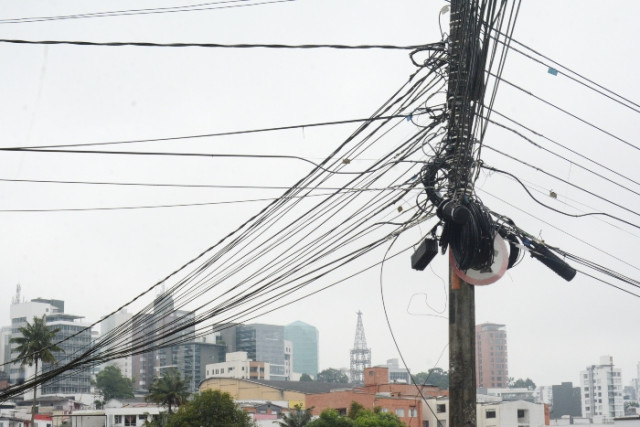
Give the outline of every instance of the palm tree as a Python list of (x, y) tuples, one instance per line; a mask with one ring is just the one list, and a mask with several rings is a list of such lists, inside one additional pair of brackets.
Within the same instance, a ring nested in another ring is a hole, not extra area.
[(295, 405), (294, 410), (285, 416), (278, 424), (282, 427), (303, 427), (307, 425), (311, 420), (312, 416), (312, 408), (307, 409), (303, 410), (300, 405)]
[(162, 405), (167, 405), (169, 414), (172, 414), (172, 406), (179, 406), (186, 402), (189, 396), (188, 387), (186, 380), (181, 378), (179, 371), (174, 367), (163, 372), (161, 376), (154, 379), (149, 387), (149, 393), (145, 399), (152, 402)]
[[(11, 337), (10, 342), (18, 345), (11, 351), (19, 353), (16, 359), (21, 359), (21, 365), (35, 366), (35, 372), (34, 379), (38, 372), (38, 360), (43, 363), (56, 364), (56, 359), (52, 352), (60, 352), (65, 350), (54, 344), (54, 339), (59, 330), (49, 328), (46, 324), (45, 314), (40, 318), (34, 316), (32, 325), (27, 321), (26, 326), (19, 328), (19, 332), (23, 335), (20, 337)], [(31, 426), (34, 426), (34, 421), (36, 408), (37, 388), (38, 383), (35, 382), (34, 387), (32, 408), (31, 415)]]

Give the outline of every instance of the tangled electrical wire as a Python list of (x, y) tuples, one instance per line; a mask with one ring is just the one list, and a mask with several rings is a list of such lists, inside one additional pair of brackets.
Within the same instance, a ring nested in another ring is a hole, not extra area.
[[(470, 1), (456, 17), (452, 16), (451, 34), (438, 43), (427, 45), (411, 54), (414, 65), (428, 68), (444, 77), (448, 84), (446, 102), (439, 106), (424, 106), (423, 110), (428, 114), (438, 113), (440, 119), (446, 122), (445, 131), (435, 146), (428, 142), (434, 154), (423, 166), (420, 172), (420, 179), (426, 194), (426, 201), (417, 204), (427, 214), (435, 212), (439, 220), (411, 259), (414, 269), (424, 269), (436, 253), (438, 245), (443, 253), (449, 248), (456, 267), (461, 271), (474, 270), (490, 272), (496, 256), (494, 242), (499, 236), (507, 242), (510, 249), (506, 268), (513, 267), (524, 249), (568, 281), (577, 274), (546, 245), (517, 227), (512, 220), (494, 213), (484, 205), (475, 192), (474, 185), (481, 168), (480, 152), (507, 52), (520, 4), (515, 2), (508, 13), (505, 0)], [(496, 77), (488, 108), (483, 102), (490, 76)], [(416, 55), (427, 51), (429, 56), (420, 63), (416, 60)], [(496, 74), (491, 71), (497, 55), (499, 59)], [(491, 35), (496, 32), (503, 34), (503, 40), (498, 40)], [(505, 33), (500, 32), (506, 22)]]

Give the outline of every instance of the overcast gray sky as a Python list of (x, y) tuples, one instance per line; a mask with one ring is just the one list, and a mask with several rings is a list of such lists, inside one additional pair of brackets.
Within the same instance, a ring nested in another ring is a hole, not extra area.
[[(241, 50), (19, 45), (0, 43), (0, 144), (4, 147), (82, 143), (189, 135), (368, 117), (416, 71), (406, 51), (270, 50)], [(283, 190), (201, 189), (98, 186), (5, 182), (0, 182), (0, 288), (5, 302), (0, 308), (0, 322), (9, 324), (9, 302), (20, 282), (25, 298), (46, 297), (66, 300), (67, 310), (94, 321), (126, 302), (225, 235), (263, 207), (266, 202), (170, 208), (76, 212), (6, 212), (13, 209), (85, 208), (199, 203), (277, 197)], [(423, 44), (440, 40), (438, 18), (445, 1), (298, 1), (191, 12), (11, 24), (0, 21), (1, 39), (237, 43)], [(507, 324), (510, 377), (530, 377), (539, 385), (578, 380), (579, 371), (608, 353), (623, 370), (623, 384), (628, 385), (640, 360), (638, 298), (579, 274), (570, 284), (528, 256), (498, 282), (476, 290), (477, 321)], [(379, 268), (257, 319), (266, 323), (309, 322), (320, 329), (320, 368), (348, 366), (358, 310), (362, 310), (365, 331), (375, 364), (398, 356), (381, 304), (381, 280), (391, 326), (403, 356), (414, 373), (438, 366), (447, 369), (446, 257), (440, 255), (425, 272), (412, 272), (407, 254), (386, 262), (381, 276)], [(536, 1), (522, 2), (514, 38), (631, 100), (639, 100), (637, 47), (640, 4), (633, 1)], [(308, 163), (282, 159), (189, 159), (1, 152), (0, 179), (142, 182), (198, 184), (291, 186), (311, 169)], [(567, 218), (534, 203), (512, 179), (482, 172), (477, 182), (478, 194), (489, 207), (512, 218), (520, 227), (554, 245), (637, 279), (638, 230), (607, 218)], [(620, 204), (633, 212), (617, 208), (486, 149), (481, 156), (486, 163), (512, 172), (540, 191), (536, 196), (563, 210), (605, 211), (636, 224), (640, 199), (629, 191), (596, 178), (565, 161), (558, 161), (511, 133), (491, 126), (484, 142)], [(638, 182), (638, 150), (587, 126), (502, 83), (494, 109)], [(511, 51), (502, 77), (638, 146), (638, 114), (563, 77), (550, 75), (546, 68)], [(143, 145), (144, 149), (174, 151), (285, 154), (321, 161), (357, 127), (349, 125), (223, 138), (191, 140)], [(175, 5), (172, 1), (92, 1), (0, 1), (2, 18), (60, 15)], [(402, 237), (404, 245), (416, 242), (427, 229), (414, 228)], [(640, 186), (615, 178), (637, 193)], [(368, 263), (347, 266), (354, 272)], [(639, 289), (615, 283), (639, 295)], [(448, 13), (441, 16), (446, 31)], [(559, 200), (547, 197), (552, 189)]]

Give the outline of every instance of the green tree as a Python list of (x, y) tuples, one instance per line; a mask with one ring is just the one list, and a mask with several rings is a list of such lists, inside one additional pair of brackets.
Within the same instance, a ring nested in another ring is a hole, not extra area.
[[(34, 317), (31, 324), (27, 321), (26, 326), (18, 328), (22, 336), (10, 338), (10, 342), (18, 345), (11, 351), (18, 353), (17, 359), (21, 359), (21, 365), (35, 366), (36, 377), (38, 373), (38, 362), (53, 364), (57, 363), (53, 353), (63, 351), (63, 349), (54, 344), (55, 335), (59, 332), (59, 329), (52, 329), (47, 326), (45, 315), (40, 318)], [(31, 420), (31, 426), (35, 425), (34, 422), (36, 407), (36, 402), (37, 382), (33, 390), (33, 398)]]
[(283, 419), (278, 423), (282, 427), (304, 427), (311, 421), (312, 417), (312, 408), (310, 408), (303, 410), (301, 406), (296, 404), (293, 411), (283, 417)]
[(302, 382), (312, 382), (313, 380), (309, 374), (303, 373), (301, 376), (299, 381)]
[(512, 377), (511, 380), (512, 380), (509, 384), (509, 388), (528, 388), (535, 389), (536, 385), (530, 378), (526, 378), (526, 380), (520, 378), (517, 380), (513, 381)]
[(414, 382), (419, 385), (428, 384), (433, 385), (445, 390), (449, 388), (449, 380), (448, 371), (446, 371), (441, 368), (432, 368), (425, 372), (421, 372), (413, 376)]
[(102, 392), (105, 402), (113, 398), (133, 398), (134, 396), (133, 384), (131, 379), (122, 376), (121, 370), (116, 366), (107, 366), (96, 375), (96, 387)]
[(250, 415), (239, 408), (228, 393), (224, 393), (218, 390), (207, 390), (201, 393), (196, 393), (190, 401), (185, 404), (175, 413), (169, 416), (167, 427), (184, 427), (188, 426), (211, 427), (229, 426), (230, 427), (252, 427), (255, 425), (251, 419)]
[(341, 417), (338, 412), (334, 409), (326, 409), (320, 413), (319, 418), (307, 424), (307, 427), (355, 427), (355, 421), (347, 417)]
[(348, 377), (339, 370), (332, 368), (328, 368), (318, 373), (317, 379), (319, 382), (334, 383), (348, 383)]
[(355, 427), (405, 427), (406, 425), (394, 414), (387, 412), (386, 413), (367, 410), (361, 410), (355, 420)]
[(348, 416), (340, 416), (335, 409), (327, 409), (322, 412), (319, 418), (307, 424), (307, 427), (407, 427), (395, 414), (386, 412), (372, 411), (364, 408), (359, 403), (352, 402)]
[(153, 402), (163, 406), (168, 406), (168, 413), (172, 414), (172, 407), (181, 405), (185, 403), (189, 397), (188, 386), (186, 380), (182, 379), (178, 369), (172, 368), (163, 372), (160, 377), (155, 377), (149, 388), (149, 394), (144, 398), (148, 401)]
[(365, 410), (364, 406), (355, 401), (352, 401), (349, 410), (347, 414), (348, 417), (355, 420), (361, 411)]

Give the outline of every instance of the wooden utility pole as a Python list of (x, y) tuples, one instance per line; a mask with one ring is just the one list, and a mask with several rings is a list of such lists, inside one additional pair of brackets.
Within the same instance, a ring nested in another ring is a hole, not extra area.
[(453, 270), (453, 264), (450, 269), (449, 314), (449, 427), (461, 427), (476, 426), (476, 377), (475, 354), (475, 304), (474, 287), (460, 279)]
[[(475, 77), (474, 66), (478, 65), (475, 60), (478, 46), (472, 35), (476, 33), (472, 28), (475, 19), (474, 3), (467, 0), (451, 0), (450, 29), (449, 76), (447, 100), (449, 116), (449, 152), (453, 161), (449, 177), (449, 196), (454, 200), (470, 190), (471, 181), (469, 177), (472, 158), (472, 148), (471, 125), (473, 121), (473, 111), (472, 107)], [(449, 427), (463, 427), (476, 426), (476, 376), (475, 353), (475, 304), (474, 287), (463, 281), (454, 273), (453, 259), (450, 263), (449, 323)]]

